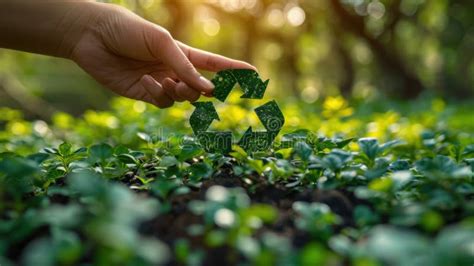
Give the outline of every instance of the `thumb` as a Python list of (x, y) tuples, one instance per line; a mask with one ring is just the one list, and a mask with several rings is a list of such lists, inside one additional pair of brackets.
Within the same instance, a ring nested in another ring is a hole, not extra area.
[(180, 80), (187, 84), (190, 87), (204, 94), (208, 94), (212, 92), (214, 88), (213, 83), (201, 75), (196, 69), (188, 58), (180, 48), (169, 32), (165, 30), (158, 31), (154, 31), (154, 35), (162, 35), (154, 37), (160, 40), (159, 44), (152, 48), (157, 50), (155, 54), (159, 55), (160, 59), (174, 71)]

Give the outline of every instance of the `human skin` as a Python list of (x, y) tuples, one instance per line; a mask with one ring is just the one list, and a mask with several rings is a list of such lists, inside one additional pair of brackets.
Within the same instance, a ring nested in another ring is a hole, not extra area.
[(256, 69), (252, 65), (191, 47), (175, 40), (167, 30), (136, 15), (132, 12), (120, 6), (83, 0), (0, 0), (0, 47), (60, 57), (72, 60), (105, 87), (122, 96), (147, 102), (161, 108), (171, 107), (175, 101), (195, 101), (202, 95), (211, 96), (214, 87), (212, 83), (201, 75), (196, 69), (216, 72), (223, 69), (234, 68)]

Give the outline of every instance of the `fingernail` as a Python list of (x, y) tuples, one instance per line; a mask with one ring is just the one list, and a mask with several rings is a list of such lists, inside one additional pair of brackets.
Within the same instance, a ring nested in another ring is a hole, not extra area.
[(210, 81), (204, 77), (202, 76), (198, 79), (200, 79), (200, 84), (201, 82), (202, 86), (210, 90), (213, 90), (214, 88), (214, 84)]

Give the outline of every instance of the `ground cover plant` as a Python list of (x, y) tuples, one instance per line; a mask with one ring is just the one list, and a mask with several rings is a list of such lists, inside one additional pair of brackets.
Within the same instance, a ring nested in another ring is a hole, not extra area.
[[(320, 105), (322, 109), (287, 102), (280, 105), (288, 123), (269, 149), (257, 152), (245, 150), (235, 144), (227, 154), (206, 152), (190, 128), (188, 119), (194, 111), (192, 107), (162, 111), (139, 102), (117, 99), (110, 112), (87, 111), (81, 119), (59, 112), (49, 124), (42, 121), (25, 121), (19, 111), (6, 108), (1, 109), (0, 156), (0, 265), (91, 265), (228, 265), (472, 265), (474, 261), (474, 172), (473, 122), (458, 114), (469, 110), (469, 105), (450, 106), (437, 99), (421, 101), (411, 105), (392, 103), (391, 111), (382, 112), (377, 103), (349, 103), (340, 97), (329, 97)], [(228, 103), (216, 106), (222, 120), (214, 129), (230, 129), (238, 136), (250, 125), (258, 126), (258, 118), (252, 117), (253, 106), (259, 106), (262, 102), (247, 102), (239, 97), (241, 93), (231, 93)]]
[[(250, 63), (259, 70), (224, 70), (214, 73), (198, 70), (216, 85), (212, 98), (202, 97), (192, 104), (176, 102), (172, 108), (161, 110), (139, 101), (116, 98), (70, 60), (0, 49), (0, 265), (296, 265), (403, 265), (474, 265), (474, 1), (438, 0), (138, 0), (97, 0), (127, 8), (139, 16), (166, 29), (174, 39), (193, 47)], [(23, 42), (38, 48), (48, 42), (43, 25), (18, 23), (42, 28), (33, 35), (46, 41)], [(0, 31), (13, 32), (17, 25), (0, 22)], [(126, 47), (138, 46), (135, 38), (126, 38)], [(0, 6), (15, 6), (17, 1), (0, 1)], [(135, 64), (123, 63), (122, 68), (138, 70)], [(53, 7), (49, 13), (70, 16), (73, 12), (55, 12)], [(89, 52), (84, 56), (90, 59), (103, 58)], [(71, 28), (66, 18), (58, 27)], [(214, 71), (221, 68), (206, 60)], [(103, 74), (123, 75), (103, 69)], [(67, 36), (62, 34), (62, 44), (68, 44)], [(120, 31), (122, 27), (100, 27)], [(8, 12), (7, 21), (17, 15)]]

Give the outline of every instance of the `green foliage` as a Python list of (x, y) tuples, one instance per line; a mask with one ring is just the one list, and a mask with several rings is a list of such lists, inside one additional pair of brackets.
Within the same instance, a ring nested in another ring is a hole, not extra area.
[[(140, 102), (116, 99), (104, 108), (111, 96), (70, 62), (5, 50), (0, 51), (2, 106), (20, 106), (26, 113), (6, 107), (0, 107), (0, 265), (162, 265), (166, 264), (211, 265), (473, 265), (474, 213), (474, 126), (471, 102), (448, 102), (426, 96), (432, 94), (462, 98), (473, 93), (472, 26), (473, 13), (467, 1), (438, 0), (422, 1), (234, 1), (242, 4), (230, 4), (226, 1), (135, 1), (114, 0), (106, 1), (124, 5), (150, 20), (168, 28), (176, 39), (220, 54), (255, 62), (263, 74), (274, 78), (267, 91), (277, 99), (285, 118), (273, 112), (284, 134), (271, 133), (258, 108), (269, 83), (250, 70), (223, 71), (215, 75), (216, 98), (227, 104), (195, 103), (196, 112), (189, 103), (167, 110), (159, 110)], [(416, 102), (383, 101), (384, 94), (410, 98), (421, 85), (425, 90)], [(254, 100), (246, 102), (231, 92), (235, 85), (242, 87), (244, 96)], [(233, 135), (249, 140), (233, 146)], [(264, 125), (266, 132), (252, 131), (260, 125)], [(338, 93), (355, 97), (349, 102)], [(256, 141), (263, 144), (261, 149), (254, 149)], [(71, 113), (54, 112), (57, 108)], [(216, 131), (206, 131), (212, 124)], [(103, 111), (85, 110), (92, 107)]]
[(300, 202), (293, 203), (293, 208), (300, 217), (295, 221), (296, 227), (304, 231), (311, 233), (314, 237), (318, 239), (327, 240), (332, 234), (333, 226), (340, 223), (340, 218), (336, 215), (331, 212), (330, 208), (326, 204), (316, 203), (311, 203), (311, 204)]
[[(445, 116), (434, 117), (431, 109), (403, 117), (393, 112), (346, 116), (339, 115), (352, 106), (338, 98), (327, 99), (325, 112), (334, 114), (325, 120), (306, 113), (322, 130), (286, 127), (267, 150), (249, 153), (236, 144), (228, 154), (206, 152), (197, 137), (175, 134), (181, 132), (192, 133), (186, 127), (186, 116), (181, 111), (161, 133), (158, 126), (170, 121), (154, 112), (135, 112), (136, 104), (121, 100), (118, 109), (74, 119), (70, 125), (64, 117), (44, 126), (48, 129), (38, 132), (38, 121), (29, 122), (21, 120), (21, 116), (5, 116), (6, 124), (0, 132), (0, 264), (72, 265), (81, 263), (102, 264), (157, 265), (168, 263), (198, 264), (237, 263), (260, 265), (336, 265), (348, 262), (355, 265), (471, 265), (474, 259), (471, 253), (474, 209), (474, 159), (472, 132), (442, 127)], [(295, 110), (284, 105), (288, 117), (293, 121)], [(390, 131), (388, 123), (407, 130)], [(427, 118), (439, 121), (435, 123), (425, 123)], [(332, 132), (327, 137), (322, 132)]]

